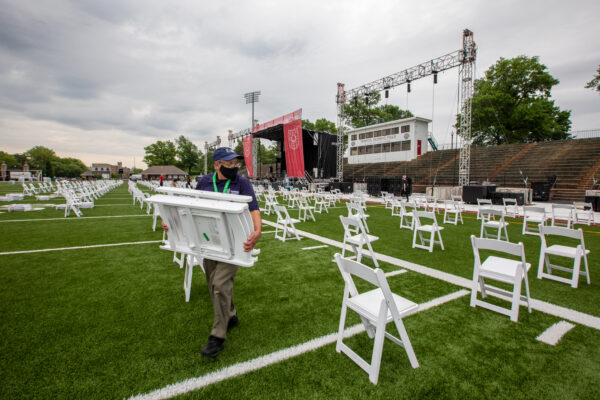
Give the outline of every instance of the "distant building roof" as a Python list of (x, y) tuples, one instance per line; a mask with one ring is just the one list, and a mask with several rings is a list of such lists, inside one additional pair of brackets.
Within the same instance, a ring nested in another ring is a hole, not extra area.
[(157, 165), (148, 168), (140, 173), (143, 175), (185, 175), (187, 173), (177, 167), (172, 165)]
[(90, 176), (94, 176), (94, 174), (89, 170), (86, 171), (80, 175), (86, 177)]

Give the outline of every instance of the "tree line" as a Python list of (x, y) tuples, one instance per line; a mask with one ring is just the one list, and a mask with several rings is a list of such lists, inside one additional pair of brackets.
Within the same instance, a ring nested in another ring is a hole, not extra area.
[(67, 157), (63, 158), (57, 156), (54, 150), (41, 146), (35, 146), (23, 153), (10, 154), (0, 150), (0, 164), (3, 160), (9, 169), (13, 168), (22, 169), (26, 162), (30, 170), (41, 170), (43, 175), (47, 177), (78, 177), (89, 168), (79, 159)]

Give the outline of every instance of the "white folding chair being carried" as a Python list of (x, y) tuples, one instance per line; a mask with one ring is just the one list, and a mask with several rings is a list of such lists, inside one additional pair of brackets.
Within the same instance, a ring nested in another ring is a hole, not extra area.
[(378, 237), (367, 233), (360, 218), (354, 217), (348, 217), (340, 216), (340, 219), (344, 228), (344, 235), (342, 256), (345, 256), (346, 244), (350, 245), (358, 262), (360, 262), (363, 255), (363, 246), (366, 245), (369, 253), (367, 256), (371, 257), (376, 267), (378, 267), (378, 263), (371, 245), (371, 242), (378, 240)]
[[(544, 207), (532, 206), (523, 207), (523, 225), (522, 234), (540, 235), (539, 226), (545, 226), (547, 219), (546, 211)], [(532, 225), (528, 224), (532, 222)]]
[[(413, 368), (418, 368), (419, 364), (413, 349), (407, 332), (401, 318), (419, 308), (417, 304), (391, 292), (386, 278), (383, 271), (378, 268), (374, 270), (362, 264), (335, 254), (335, 260), (339, 268), (345, 283), (344, 293), (336, 346), (336, 351), (344, 353), (369, 375), (369, 379), (373, 384), (377, 384), (381, 362), (384, 339), (387, 338), (404, 348)], [(357, 313), (360, 317), (368, 335), (374, 342), (371, 363), (367, 362), (343, 342), (343, 338), (347, 311), (349, 309)], [(352, 277), (356, 277), (376, 287), (372, 290), (359, 293)], [(386, 331), (386, 325), (393, 321), (399, 334), (399, 339)]]
[(461, 209), (459, 203), (453, 200), (445, 200), (445, 204), (444, 217), (443, 223), (449, 223), (457, 225), (460, 220), (461, 224), (465, 223), (463, 221)]
[[(277, 216), (277, 222), (276, 227), (275, 238), (285, 242), (288, 237), (292, 237), (293, 234), (297, 240), (301, 240), (298, 234), (294, 224), (300, 222), (300, 220), (291, 218), (287, 210), (284, 206), (279, 205), (275, 205), (274, 210)], [(278, 235), (280, 228), (282, 231), (282, 236)]]
[(573, 218), (574, 209), (573, 205), (569, 204), (552, 204), (552, 217), (551, 226), (563, 226), (570, 229), (573, 223)]
[[(498, 240), (503, 240), (509, 241), (506, 226), (507, 228), (508, 223), (504, 219), (504, 215), (503, 211), (485, 208), (479, 209), (481, 220), (480, 238), (486, 237), (487, 238), (494, 237)], [(496, 230), (496, 233), (492, 235), (488, 230)], [(504, 239), (502, 234), (502, 233), (504, 234)]]
[[(474, 268), (470, 306), (474, 307), (479, 306), (509, 316), (512, 322), (517, 322), (521, 300), (525, 301), (529, 312), (531, 312), (529, 288), (527, 274), (531, 266), (525, 259), (524, 247), (522, 243), (517, 244), (493, 239), (477, 238), (471, 235), (474, 258)], [(487, 292), (495, 293), (507, 297), (511, 303), (511, 308), (506, 308), (484, 301), (487, 296)], [(488, 256), (482, 264), (480, 250), (485, 250), (504, 253), (519, 259), (506, 258), (494, 255)], [(509, 291), (486, 285), (485, 279), (498, 281), (513, 286), (513, 290)], [(525, 285), (526, 296), (521, 295), (523, 281)], [(477, 298), (478, 287), (481, 291), (482, 300)]]
[[(425, 249), (432, 253), (434, 244), (440, 244), (443, 251), (444, 250), (443, 241), (442, 242), (441, 231), (445, 228), (438, 226), (435, 213), (431, 212), (421, 211), (413, 210), (415, 224), (413, 238), (412, 248), (416, 247)], [(431, 223), (425, 224), (422, 220), (431, 220)], [(422, 234), (429, 234), (430, 238), (425, 238)], [(417, 236), (419, 236), (420, 243), (417, 243)], [(439, 239), (440, 240), (435, 240), (436, 233)]]
[[(589, 268), (587, 256), (591, 252), (585, 248), (583, 233), (581, 228), (576, 230), (562, 227), (540, 226), (541, 246), (537, 279), (542, 279), (543, 277), (570, 284), (572, 288), (577, 288), (580, 275), (586, 276), (588, 285), (590, 282)], [(561, 244), (553, 244), (548, 247), (548, 236), (557, 236), (565, 238), (572, 239), (579, 242), (574, 246), (568, 246)], [(549, 256), (553, 255), (573, 259), (573, 266), (569, 267), (561, 265), (551, 264)], [(553, 269), (565, 272), (569, 272), (573, 275), (569, 278), (551, 274)], [(583, 258), (585, 271), (581, 269), (581, 264)]]

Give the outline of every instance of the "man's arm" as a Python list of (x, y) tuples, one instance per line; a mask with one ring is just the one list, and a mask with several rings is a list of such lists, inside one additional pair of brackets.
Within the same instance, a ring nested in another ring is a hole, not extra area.
[(250, 212), (254, 228), (254, 231), (251, 233), (246, 242), (244, 242), (244, 252), (248, 252), (253, 249), (261, 235), (262, 231), (262, 219), (259, 210), (254, 210)]

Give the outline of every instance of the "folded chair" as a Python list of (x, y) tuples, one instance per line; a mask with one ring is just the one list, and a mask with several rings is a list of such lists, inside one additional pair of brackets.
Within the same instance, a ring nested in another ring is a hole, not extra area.
[[(336, 346), (336, 352), (345, 354), (369, 375), (369, 379), (373, 384), (377, 384), (384, 341), (385, 337), (404, 348), (413, 368), (418, 368), (419, 364), (413, 349), (407, 332), (401, 318), (418, 308), (417, 304), (391, 292), (386, 278), (383, 271), (378, 268), (374, 270), (362, 264), (335, 254), (335, 259), (344, 280), (345, 286)], [(349, 309), (357, 313), (360, 317), (369, 337), (375, 340), (370, 364), (366, 361), (343, 342), (343, 338), (347, 311)], [(353, 277), (358, 278), (369, 283), (375, 287), (373, 290), (359, 293), (354, 282)], [(386, 331), (386, 325), (393, 321), (399, 334), (399, 339)]]
[[(287, 210), (284, 206), (274, 205), (274, 210), (277, 216), (277, 222), (276, 227), (275, 238), (280, 240), (284, 242), (288, 237), (292, 237), (293, 234), (297, 240), (301, 240), (298, 234), (294, 224), (300, 222), (300, 220), (291, 218)], [(282, 235), (278, 235), (280, 229), (282, 229)]]
[[(445, 228), (438, 226), (435, 214), (434, 212), (418, 211), (413, 211), (415, 224), (413, 239), (412, 248), (416, 247), (425, 249), (432, 253), (434, 244), (441, 244), (442, 251), (444, 248), (440, 231)], [(425, 224), (423, 220), (431, 220), (431, 223)], [(425, 238), (422, 234), (429, 234), (430, 238)], [(417, 243), (417, 236), (419, 236), (420, 243)], [(435, 240), (436, 233), (439, 239), (440, 240)]]
[(355, 258), (360, 262), (363, 254), (363, 246), (366, 245), (369, 252), (368, 256), (371, 257), (376, 267), (378, 267), (378, 263), (371, 245), (371, 242), (378, 240), (377, 236), (367, 234), (360, 218), (354, 217), (348, 217), (340, 216), (340, 219), (344, 228), (344, 235), (342, 257), (345, 256), (346, 244), (350, 245), (355, 254)]
[[(484, 237), (489, 238), (494, 236), (498, 241), (503, 239), (502, 233), (504, 233), (504, 240), (509, 241), (506, 227), (509, 224), (504, 221), (504, 215), (503, 211), (496, 210), (492, 209), (482, 208), (479, 210), (481, 219), (481, 226), (480, 237), (483, 238)], [(496, 233), (492, 236), (488, 230), (496, 230)]]
[[(525, 259), (524, 247), (522, 243), (517, 244), (493, 239), (477, 238), (471, 235), (474, 258), (474, 270), (470, 303), (471, 307), (479, 306), (509, 316), (512, 322), (518, 322), (520, 300), (526, 301), (529, 313), (531, 312), (529, 288), (527, 274), (531, 266)], [(511, 308), (504, 308), (477, 298), (478, 286), (481, 291), (482, 299), (487, 298), (487, 291), (508, 297), (511, 302)], [(488, 256), (482, 264), (479, 250), (489, 250), (506, 254), (517, 258), (517, 260), (494, 255)], [(514, 290), (509, 291), (490, 286), (485, 283), (486, 279), (493, 280), (512, 285)], [(521, 296), (521, 290), (524, 280), (526, 296)]]
[[(523, 208), (523, 227), (522, 234), (539, 235), (540, 233), (539, 226), (545, 226), (547, 219), (546, 211), (544, 207), (528, 206)], [(528, 224), (532, 222), (532, 225)]]
[[(589, 267), (587, 257), (590, 251), (585, 248), (583, 233), (582, 229), (571, 229), (562, 227), (540, 226), (541, 246), (537, 279), (542, 279), (543, 277), (570, 284), (572, 288), (577, 288), (580, 275), (586, 276), (588, 285), (590, 283)], [(553, 244), (549, 246), (547, 242), (548, 236), (557, 236), (575, 240), (580, 242), (575, 246), (568, 246), (561, 244)], [(573, 267), (567, 267), (562, 265), (550, 264), (549, 255), (564, 257), (573, 259)], [(572, 273), (571, 279), (551, 274), (553, 269)], [(583, 258), (585, 270), (581, 270), (581, 261)], [(546, 266), (546, 271), (543, 270)]]

